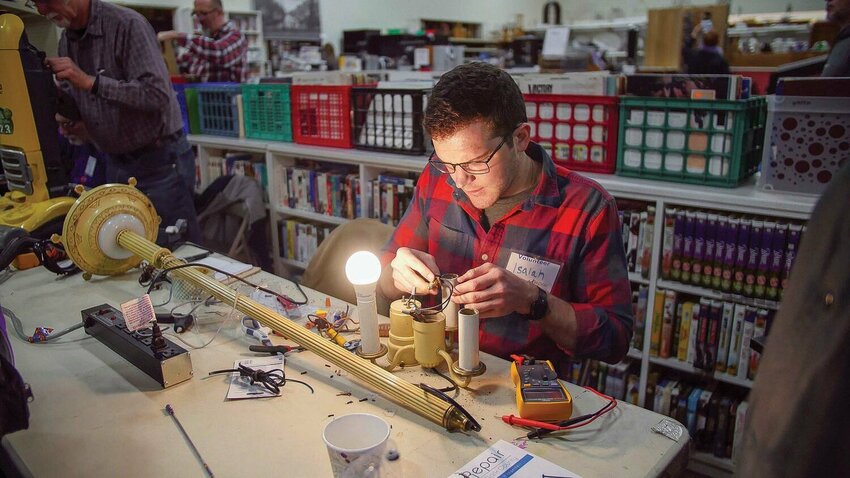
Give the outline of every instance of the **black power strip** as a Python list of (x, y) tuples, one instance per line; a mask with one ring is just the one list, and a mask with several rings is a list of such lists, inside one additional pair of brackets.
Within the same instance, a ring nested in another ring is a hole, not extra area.
[(81, 311), (84, 328), (87, 334), (93, 336), (158, 382), (165, 388), (190, 379), (193, 374), (189, 352), (164, 337), (155, 347), (150, 330), (132, 332), (127, 328), (122, 312), (107, 304), (104, 304)]

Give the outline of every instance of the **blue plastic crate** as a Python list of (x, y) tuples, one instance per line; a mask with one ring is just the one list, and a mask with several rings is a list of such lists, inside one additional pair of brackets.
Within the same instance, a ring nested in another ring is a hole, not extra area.
[(237, 83), (207, 83), (197, 85), (200, 126), (201, 134), (238, 137), (240, 129), (236, 96), (241, 94), (241, 85)]

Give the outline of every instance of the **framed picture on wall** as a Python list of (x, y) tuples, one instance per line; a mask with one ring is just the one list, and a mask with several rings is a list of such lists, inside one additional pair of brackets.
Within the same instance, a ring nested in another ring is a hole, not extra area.
[(263, 24), (263, 35), (267, 40), (320, 41), (320, 25), (318, 0), (255, 0), (255, 9), (262, 12)]

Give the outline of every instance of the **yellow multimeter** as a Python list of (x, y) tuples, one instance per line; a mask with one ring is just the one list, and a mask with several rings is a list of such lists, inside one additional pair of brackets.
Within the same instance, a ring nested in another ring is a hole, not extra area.
[(514, 360), (511, 369), (511, 376), (516, 388), (516, 400), (519, 416), (523, 418), (544, 421), (561, 421), (571, 418), (573, 402), (570, 394), (559, 380), (551, 362), (524, 357), (512, 356)]

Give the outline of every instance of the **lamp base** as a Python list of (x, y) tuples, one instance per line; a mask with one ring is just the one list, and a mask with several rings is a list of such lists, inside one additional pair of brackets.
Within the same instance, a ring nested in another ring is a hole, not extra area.
[(356, 350), (356, 354), (362, 358), (369, 360), (375, 360), (387, 354), (388, 350), (387, 346), (385, 344), (381, 343), (378, 351), (372, 354), (366, 354), (362, 352), (362, 347), (358, 347)]
[(459, 361), (455, 361), (451, 366), (452, 371), (457, 375), (463, 377), (474, 377), (482, 375), (486, 372), (486, 366), (483, 362), (479, 362), (479, 365), (475, 369), (470, 371), (462, 369), (459, 365)]

